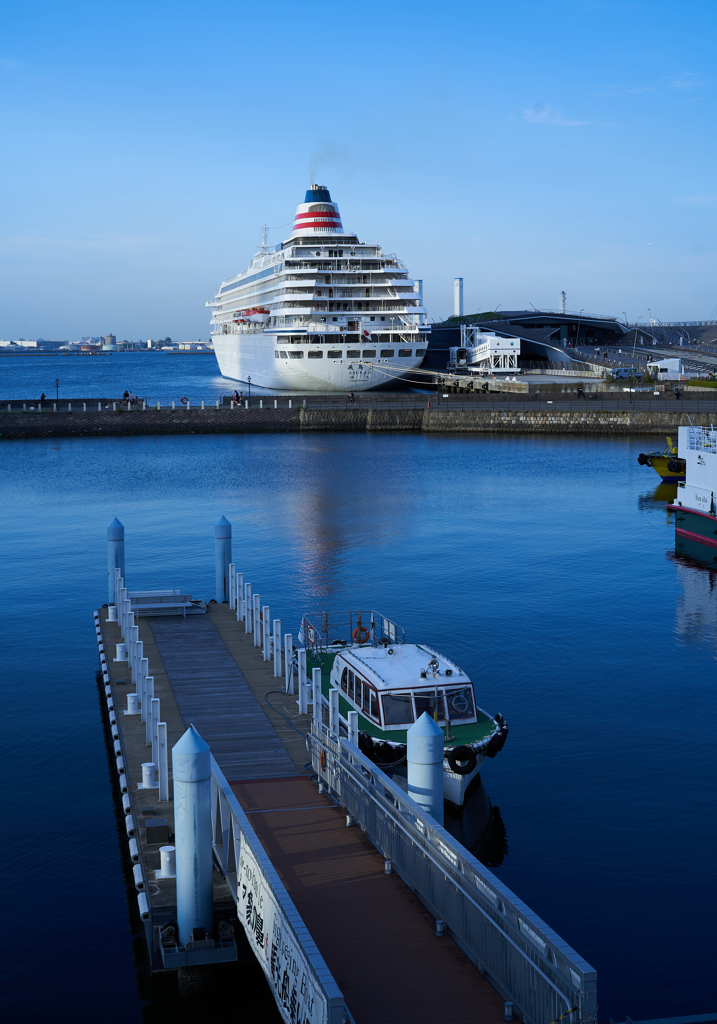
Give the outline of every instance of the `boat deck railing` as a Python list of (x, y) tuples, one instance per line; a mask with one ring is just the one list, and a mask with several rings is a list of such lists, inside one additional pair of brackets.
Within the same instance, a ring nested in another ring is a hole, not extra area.
[(306, 648), (316, 651), (324, 651), (340, 642), (349, 643), (363, 637), (365, 642), (401, 644), (405, 643), (405, 631), (391, 620), (376, 611), (349, 610), (328, 612), (322, 611), (304, 616), (302, 621), (303, 635), (303, 642)]
[(548, 1024), (562, 1015), (566, 1024), (594, 1021), (596, 1014), (596, 971), (522, 901), (431, 817), (423, 813), (411, 798), (353, 744), (314, 718), (309, 736), (313, 768), (322, 784), (355, 824), (359, 826), (385, 858), (388, 870), (395, 870), (504, 999), (512, 1001), (517, 1015), (527, 1024)]

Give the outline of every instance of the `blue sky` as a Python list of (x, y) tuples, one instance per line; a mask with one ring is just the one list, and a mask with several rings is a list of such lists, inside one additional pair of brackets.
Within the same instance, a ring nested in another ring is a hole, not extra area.
[(0, 186), (4, 202), (0, 231), (0, 337), (74, 338), (112, 331), (122, 338), (208, 336), (207, 300), (218, 282), (245, 267), (268, 223), (270, 243), (285, 237), (312, 172), (331, 189), (347, 227), (397, 253), (423, 284), (429, 315), (438, 320), (452, 311), (452, 278), (464, 276), (466, 310), (557, 306), (563, 288), (569, 309), (646, 318), (649, 309), (662, 320), (717, 318), (714, 46), (717, 7), (712, 0), (613, 2), (609, 0), (505, 0), (501, 3), (364, 3), (332, 6), (301, 3), (72, 2), (29, 1), (4, 8), (0, 38)]

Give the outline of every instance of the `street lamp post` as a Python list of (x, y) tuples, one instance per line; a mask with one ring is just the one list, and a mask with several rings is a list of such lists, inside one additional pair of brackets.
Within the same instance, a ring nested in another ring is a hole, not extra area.
[(580, 310), (578, 321), (576, 340), (576, 349), (578, 348), (579, 344), (579, 334), (582, 312), (584, 312), (584, 308)]
[(247, 376), (248, 390), (248, 399), (250, 405), (251, 395), (251, 376), (249, 375)]
[(56, 401), (59, 401), (59, 384), (60, 386), (59, 378), (56, 378), (55, 382), (56, 392)]

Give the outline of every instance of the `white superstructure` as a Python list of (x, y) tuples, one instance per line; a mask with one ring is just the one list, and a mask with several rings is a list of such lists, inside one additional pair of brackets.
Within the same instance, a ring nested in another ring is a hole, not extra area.
[(386, 255), (379, 245), (359, 242), (358, 236), (343, 230), (338, 208), (325, 187), (316, 186), (306, 192), (305, 202), (298, 205), (291, 236), (273, 248), (264, 243), (245, 271), (221, 284), (214, 299), (206, 303), (211, 309), (212, 342), (223, 377), (275, 390), (336, 392), (394, 386), (410, 370), (420, 365), (425, 355), (429, 331), (419, 289), (395, 254)]

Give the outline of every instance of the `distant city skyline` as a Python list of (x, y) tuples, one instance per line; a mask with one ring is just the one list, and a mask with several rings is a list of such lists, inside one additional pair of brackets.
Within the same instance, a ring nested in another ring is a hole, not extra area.
[[(110, 323), (118, 338), (209, 338), (209, 311), (204, 306), (220, 282), (241, 270), (258, 248), (264, 223), (272, 245), (287, 237), (295, 208), (312, 177), (332, 190), (346, 228), (395, 252), (424, 284), (424, 301), (432, 321), (451, 315), (454, 276), (464, 278), (464, 311), (558, 307), (564, 289), (569, 309), (627, 318), (631, 322), (717, 319), (714, 36), (717, 13), (709, 0), (686, 0), (679, 6), (664, 0), (507, 0), (502, 4), (396, 2), (331, 8), (331, 48), (315, 50), (316, 21), (306, 7), (278, 0), (270, 12), (217, 0), (210, 10), (160, 0), (149, 7), (130, 0), (119, 10), (71, 0), (61, 7), (40, 0), (30, 8), (18, 5), (5, 11), (0, 70), (5, 149), (0, 175), (6, 206), (0, 242), (0, 335), (10, 338), (105, 336)], [(102, 52), (102, 76), (87, 55)]]

